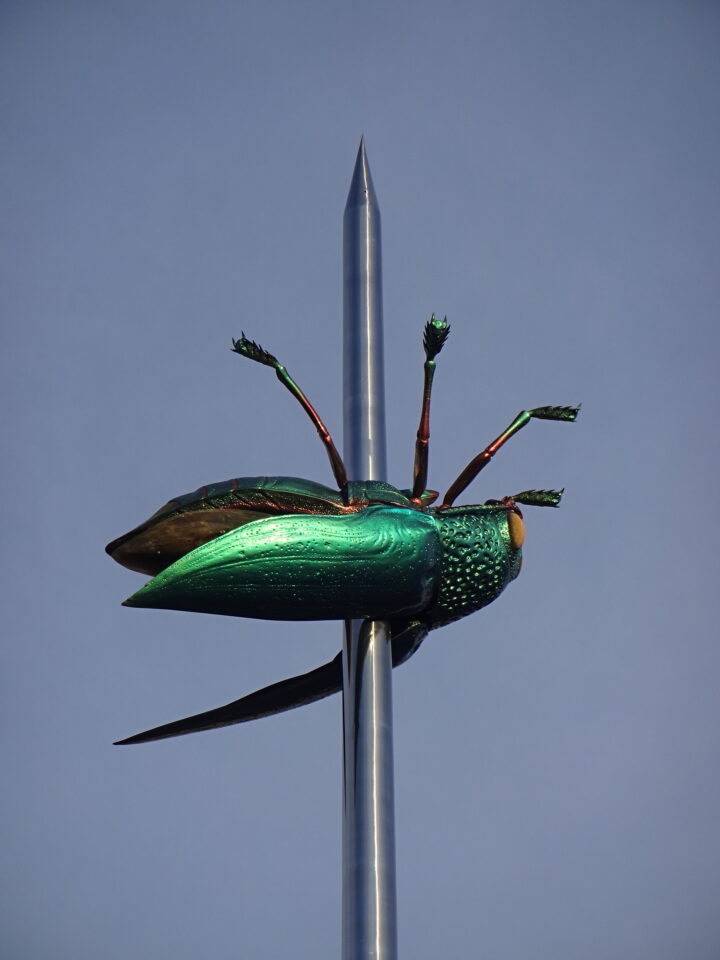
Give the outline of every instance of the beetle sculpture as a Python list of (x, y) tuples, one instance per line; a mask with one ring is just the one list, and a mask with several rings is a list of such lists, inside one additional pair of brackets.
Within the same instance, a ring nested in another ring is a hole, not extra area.
[[(126, 606), (163, 608), (275, 620), (371, 619), (389, 622), (393, 665), (400, 665), (416, 651), (428, 632), (465, 616), (492, 602), (520, 572), (524, 527), (520, 505), (558, 506), (563, 491), (529, 490), (479, 505), (453, 507), (455, 500), (501, 447), (532, 419), (575, 421), (580, 408), (547, 406), (521, 412), (504, 431), (466, 466), (436, 507), (437, 491), (426, 490), (431, 392), (436, 360), (449, 334), (448, 322), (432, 316), (424, 331), (424, 384), (420, 424), (417, 433), (412, 489), (400, 490), (379, 481), (351, 481), (329, 432), (306, 396), (277, 359), (244, 335), (232, 342), (235, 353), (273, 368), (280, 382), (296, 397), (318, 431), (329, 457), (337, 489), (294, 477), (245, 477), (206, 486), (170, 501), (144, 523), (107, 545), (107, 553), (124, 566), (154, 578), (125, 602)], [(276, 683), (222, 707), (146, 731), (118, 743), (137, 743), (248, 721), (310, 703), (342, 689), (342, 653), (330, 662), (308, 673)]]

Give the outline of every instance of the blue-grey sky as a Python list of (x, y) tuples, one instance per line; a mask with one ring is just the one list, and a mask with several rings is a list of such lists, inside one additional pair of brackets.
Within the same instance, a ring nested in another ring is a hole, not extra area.
[(394, 679), (400, 949), (403, 958), (486, 957), (495, 960), (712, 960), (720, 954), (720, 736), (716, 534), (718, 298), (720, 8), (713, 2), (225, 2), (4, 2), (0, 8), (3, 469), (3, 833), (0, 954), (13, 960), (337, 957), (340, 937), (340, 704), (338, 698), (253, 724), (140, 747), (112, 748), (112, 740), (228, 700), (329, 659), (341, 645), (339, 624), (284, 624), (122, 608), (119, 603), (144, 581), (106, 558), (102, 547), (175, 495), (232, 476), (278, 473), (331, 482), (327, 460), (308, 422), (269, 373), (230, 354), (230, 338), (244, 330), (284, 359), (340, 440), (341, 217), (360, 133), (364, 133), (383, 216), (389, 459), (392, 482), (409, 484), (421, 386), (421, 329), (430, 312), (447, 313), (454, 329), (436, 373), (430, 482), (440, 489), (525, 406), (585, 402), (576, 426), (533, 422), (464, 495), (475, 503), (531, 486), (566, 486), (562, 510), (527, 510), (525, 565), (520, 578), (489, 609), (435, 634)]

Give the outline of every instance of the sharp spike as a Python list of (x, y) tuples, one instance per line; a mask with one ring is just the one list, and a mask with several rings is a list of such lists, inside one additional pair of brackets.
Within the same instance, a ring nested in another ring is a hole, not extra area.
[(360, 206), (371, 206), (379, 211), (378, 204), (369, 165), (363, 136), (360, 142), (345, 209)]

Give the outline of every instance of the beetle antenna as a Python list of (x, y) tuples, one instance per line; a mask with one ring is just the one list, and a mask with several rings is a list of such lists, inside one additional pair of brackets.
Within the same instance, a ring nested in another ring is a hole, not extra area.
[(430, 424), (429, 420), (432, 385), (435, 369), (435, 358), (443, 348), (450, 331), (450, 327), (445, 316), (440, 322), (433, 313), (424, 328), (423, 345), (426, 357), (424, 368), (424, 383), (420, 423), (416, 437), (413, 485), (411, 499), (419, 505), (422, 501), (421, 497), (426, 488), (428, 468)]
[(539, 419), (569, 422), (575, 421), (580, 411), (580, 405), (576, 406), (547, 406), (521, 412), (504, 432), (469, 463), (450, 487), (443, 500), (442, 507), (449, 507), (487, 464), (501, 447), (516, 433), (534, 418)]
[(259, 363), (272, 367), (280, 381), (298, 401), (313, 423), (326, 449), (328, 455), (335, 480), (341, 492), (346, 499), (348, 481), (346, 468), (340, 455), (335, 446), (331, 436), (324, 423), (303, 392), (284, 367), (275, 357), (256, 343), (246, 338), (243, 331), (239, 340), (232, 339), (232, 350), (242, 356)]

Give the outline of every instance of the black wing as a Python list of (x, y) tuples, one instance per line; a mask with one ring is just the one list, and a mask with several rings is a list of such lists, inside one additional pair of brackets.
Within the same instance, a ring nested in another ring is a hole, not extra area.
[[(223, 706), (157, 727), (116, 742), (116, 746), (148, 742), (250, 721), (279, 713), (317, 701), (340, 691), (342, 687), (342, 653), (339, 653), (333, 660), (307, 673), (272, 684)], [(391, 638), (393, 666), (398, 666), (414, 654), (428, 633), (428, 626), (418, 621), (393, 625)]]

